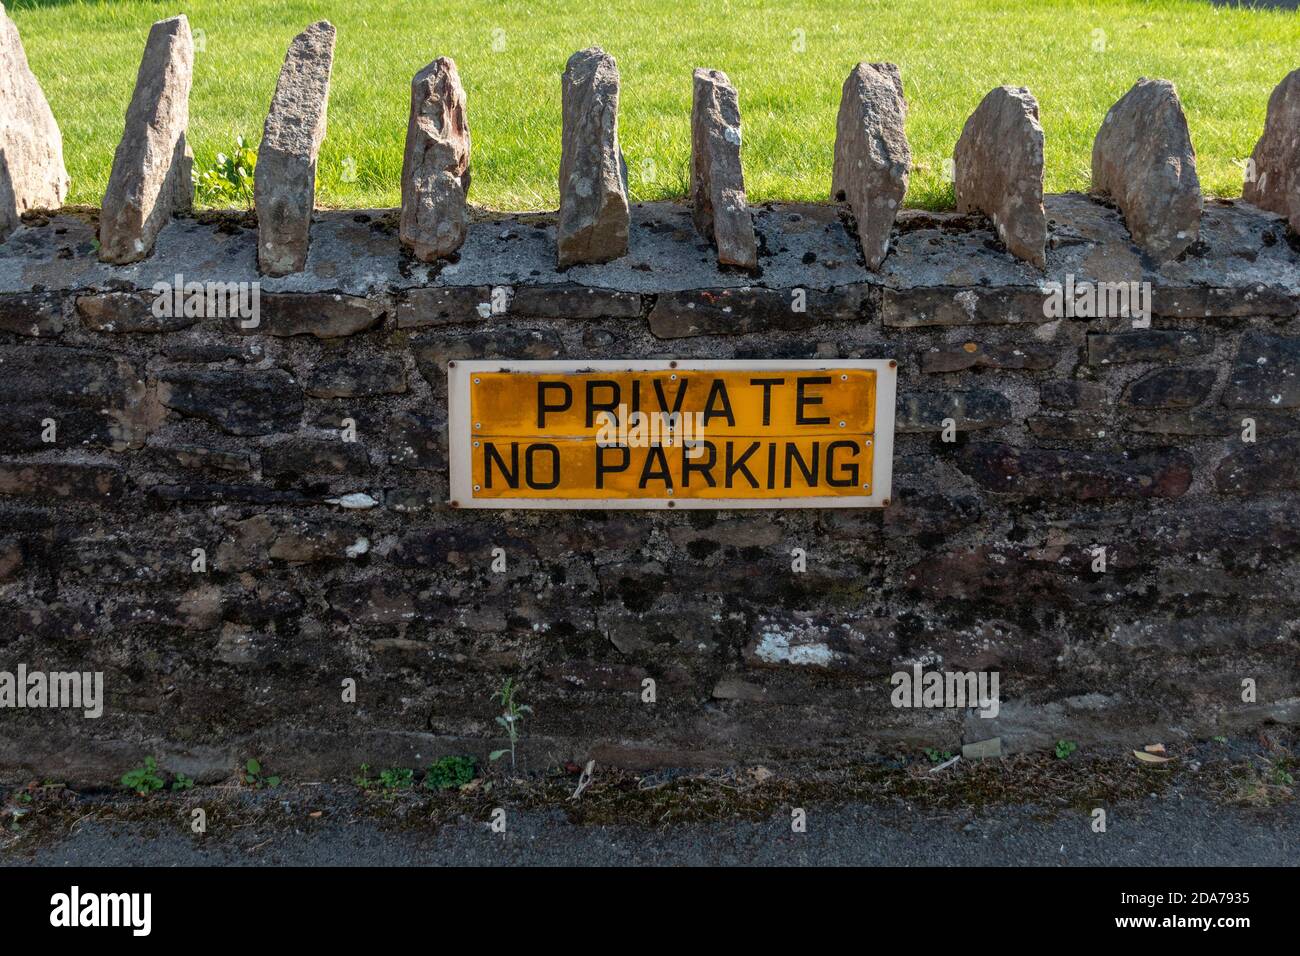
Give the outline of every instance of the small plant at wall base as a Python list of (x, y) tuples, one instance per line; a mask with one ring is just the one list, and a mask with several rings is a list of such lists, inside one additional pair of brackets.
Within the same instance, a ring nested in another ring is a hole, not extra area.
[(414, 770), (407, 768), (388, 768), (380, 771), (378, 782), (379, 786), (386, 792), (393, 792), (412, 788), (414, 784)]
[(1276, 786), (1283, 787), (1289, 787), (1295, 785), (1295, 778), (1289, 769), (1290, 763), (1286, 758), (1278, 758), (1272, 762), (1269, 778), (1269, 782)]
[(148, 796), (151, 792), (162, 789), (165, 785), (165, 780), (158, 774), (158, 765), (156, 759), (147, 755), (142, 766), (134, 769), (125, 774), (121, 779), (121, 785), (141, 796)]
[(1062, 739), (1057, 741), (1054, 752), (1057, 759), (1064, 760), (1071, 756), (1078, 746), (1076, 742)]
[(254, 173), (258, 152), (241, 136), (237, 136), (234, 150), (229, 154), (218, 152), (214, 163), (201, 173), (195, 168), (192, 173), (197, 199), (200, 204), (218, 207), (224, 207), (241, 205), (247, 210), (254, 206)]
[(473, 757), (453, 756), (445, 756), (427, 769), (423, 785), (426, 789), (437, 790), (445, 790), (456, 789), (469, 783), (473, 780), (476, 770), (476, 762)]
[(263, 769), (259, 761), (255, 759), (249, 759), (246, 763), (241, 776), (244, 783), (255, 789), (274, 788), (280, 783), (281, 778), (277, 775), (263, 776)]
[(370, 776), (371, 768), (369, 764), (363, 764), (358, 775), (353, 778), (354, 784), (362, 790), (371, 791), (379, 790), (386, 794), (392, 794), (402, 790), (409, 790), (415, 786), (415, 770), (408, 768), (387, 768), (380, 771), (377, 777)]
[(509, 753), (513, 769), (516, 765), (516, 746), (519, 736), (519, 731), (524, 715), (533, 712), (529, 705), (518, 704), (515, 699), (518, 688), (514, 685), (513, 678), (507, 678), (495, 695), (503, 708), (503, 712), (495, 721), (506, 730), (510, 745), (509, 750), (503, 749), (493, 751), (489, 756), (490, 761), (494, 762)]

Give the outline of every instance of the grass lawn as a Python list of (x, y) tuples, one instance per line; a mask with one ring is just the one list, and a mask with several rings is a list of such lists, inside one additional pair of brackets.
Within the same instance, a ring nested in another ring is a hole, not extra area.
[(326, 141), (321, 156), (317, 201), (322, 206), (396, 206), (412, 74), (439, 54), (454, 57), (467, 90), (473, 145), (472, 202), (506, 210), (555, 208), (560, 144), (559, 76), (570, 52), (598, 43), (617, 58), (622, 77), (620, 129), (634, 200), (681, 197), (687, 185), (691, 69), (703, 65), (725, 70), (739, 90), (745, 137), (743, 156), (750, 201), (827, 199), (836, 113), (843, 77), (860, 60), (892, 60), (900, 65), (909, 106), (908, 132), (915, 164), (908, 205), (943, 209), (953, 197), (942, 171), (967, 116), (995, 84), (1027, 85), (1037, 96), (1046, 134), (1048, 191), (1087, 188), (1092, 138), (1107, 109), (1142, 74), (1175, 81), (1188, 116), (1206, 194), (1239, 196), (1243, 164), (1262, 129), (1268, 94), (1286, 73), (1300, 65), (1300, 14), (1218, 7), (1206, 2), (1054, 2), (810, 0), (621, 0), (616, 4), (587, 0), (420, 0), (313, 2), (303, 0), (117, 0), (105, 3), (11, 0), (8, 6), (63, 131), (66, 161), (73, 180), (70, 202), (99, 204), (150, 22), (186, 12), (198, 44), (189, 133), (200, 169), (241, 133), (256, 142), (287, 43), (308, 22), (327, 17), (339, 28)]

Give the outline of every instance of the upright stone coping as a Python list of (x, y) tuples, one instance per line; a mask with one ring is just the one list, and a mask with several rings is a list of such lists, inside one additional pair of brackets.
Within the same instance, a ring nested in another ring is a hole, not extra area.
[[(193, 161), (184, 142), (193, 52), (185, 17), (154, 24), (104, 202), (101, 258), (110, 263), (134, 262), (146, 256), (169, 214), (191, 204), (187, 170)], [(1173, 83), (1143, 78), (1109, 111), (1093, 146), (1094, 192), (1115, 198), (1133, 238), (1157, 264), (1174, 260), (1198, 237), (1201, 201), (1193, 147)], [(287, 54), (267, 117), (256, 176), (259, 227), (258, 264), (263, 275), (279, 279), (305, 269), (314, 201), (315, 167), (325, 128), (335, 29), (321, 20), (295, 38)], [(629, 215), (626, 166), (617, 135), (618, 70), (613, 58), (595, 46), (570, 57), (562, 80), (564, 121), (556, 250), (561, 268), (607, 263), (628, 255)], [(990, 92), (967, 121), (955, 150), (957, 209), (984, 212), (1013, 256), (1045, 269), (1046, 219), (1042, 204), (1043, 138), (1036, 101), (1026, 88), (1000, 87)], [(861, 63), (843, 84), (831, 195), (854, 206), (865, 263), (877, 271), (888, 251), (891, 228), (906, 190), (909, 150), (903, 128), (906, 106), (896, 65)], [(466, 239), (469, 136), (455, 63), (443, 57), (416, 75), (404, 171), (400, 237), (425, 262), (453, 254)], [(713, 237), (721, 265), (755, 265), (754, 215), (745, 204), (739, 154), (739, 109), (735, 89), (721, 71), (696, 70), (692, 117), (692, 201), (696, 229)], [(47, 153), (60, 153), (58, 129), (25, 58), (16, 30), (0, 4), (0, 63), (8, 67), (0, 87), (0, 239), (13, 229), (23, 208), (20, 185), (4, 148), (25, 132), (11, 117), (25, 112), (48, 116)], [(1299, 69), (1275, 88), (1254, 164), (1261, 172), (1246, 183), (1246, 198), (1287, 216), (1294, 229), (1300, 212), (1299, 136), (1295, 133), (1300, 85)], [(44, 186), (60, 204), (68, 182), (59, 156), (58, 170)], [(443, 160), (430, 159), (431, 145), (438, 136), (447, 138)], [(443, 114), (425, 127), (419, 110)], [(158, 145), (176, 142), (170, 161)]]
[(57, 209), (62, 205), (71, 182), (64, 164), (60, 131), (38, 81), (29, 66), (17, 28), (0, 3), (0, 242), (4, 241), (17, 225), (22, 214), (30, 209)]
[(724, 72), (701, 68), (693, 72), (693, 86), (690, 201), (695, 225), (699, 233), (716, 244), (719, 264), (752, 269), (757, 268), (757, 247), (752, 218), (746, 199), (740, 153), (742, 136), (737, 92)]
[(1092, 154), (1092, 186), (1095, 193), (1113, 198), (1119, 207), (1134, 241), (1157, 262), (1173, 260), (1198, 239), (1202, 202), (1195, 155), (1183, 109), (1172, 81), (1141, 78), (1107, 113), (1094, 142)]
[(1251, 164), (1243, 188), (1243, 199), (1261, 208), (1286, 217), (1292, 230), (1300, 234), (1300, 68), (1289, 73), (1274, 90), (1270, 96), (1264, 130), (1252, 153)]
[(470, 181), (470, 134), (466, 116), (466, 97), (453, 59), (441, 56), (415, 75), (412, 81), (410, 114), (402, 172), (402, 205), (399, 228), (400, 239), (420, 260), (428, 262), (451, 255), (464, 243), (468, 225), (467, 192)]
[(859, 239), (868, 268), (877, 271), (888, 252), (891, 232), (908, 187), (911, 154), (904, 127), (907, 110), (899, 68), (894, 63), (863, 63), (855, 66), (844, 82), (838, 116), (831, 190), (833, 199), (848, 202), (856, 220)]
[[(260, 277), (264, 325), (270, 324), (265, 299), (272, 294), (326, 293), (381, 297), (416, 289), (472, 322), (535, 317), (532, 287), (558, 298), (551, 314), (579, 320), (618, 298), (620, 318), (640, 315), (648, 297), (677, 293), (731, 289), (778, 303), (783, 320), (789, 320), (792, 290), (806, 290), (808, 312), (792, 314), (805, 324), (818, 321), (817, 295), (824, 292), (847, 306), (882, 289), (890, 320), (912, 325), (1053, 324), (1044, 309), (1045, 283), (1150, 282), (1153, 314), (1182, 318), (1295, 315), (1300, 298), (1300, 254), (1279, 238), (1278, 217), (1242, 201), (1216, 203), (1206, 208), (1202, 224), (1205, 253), (1156, 266), (1133, 245), (1118, 211), (1079, 193), (1045, 195), (1045, 207), (1062, 241), (1049, 249), (1046, 274), (994, 247), (996, 236), (987, 224), (959, 214), (904, 209), (890, 254), (877, 274), (867, 270), (836, 206), (825, 203), (766, 203), (753, 209), (756, 230), (767, 238), (761, 286), (743, 271), (720, 269), (711, 250), (701, 250), (689, 208), (680, 202), (640, 202), (632, 209), (630, 255), (605, 264), (555, 269), (554, 228), (539, 214), (488, 213), (474, 219), (456, 264), (405, 262), (397, 235), (374, 227), (396, 214), (392, 209), (321, 210), (314, 225), (311, 261), (303, 272), (277, 278)], [(144, 290), (194, 272), (196, 263), (220, 263), (222, 282), (258, 281), (256, 231), (221, 221), (180, 217), (160, 235), (154, 255), (128, 270), (102, 263), (92, 251), (94, 225), (73, 211), (32, 222), (0, 254), (0, 292), (35, 302), (71, 289)], [(14, 320), (23, 335), (42, 322), (39, 312)], [(506, 311), (493, 313), (493, 289)], [(868, 311), (854, 314), (857, 321), (873, 321)], [(735, 319), (722, 302), (716, 313)]]
[(318, 153), (326, 132), (329, 87), (336, 33), (334, 26), (323, 19), (304, 30), (290, 43), (266, 120), (255, 172), (255, 196), (259, 227), (259, 266), (266, 275), (281, 276), (303, 270), (308, 255)]
[(1001, 86), (989, 92), (967, 121), (954, 152), (956, 201), (959, 212), (982, 212), (991, 219), (999, 238), (1013, 255), (1039, 268), (1046, 268), (1046, 218), (1043, 207), (1044, 135), (1039, 121), (1037, 101), (1026, 87)]
[(100, 217), (100, 257), (106, 262), (125, 265), (150, 255), (159, 232), (174, 213), (191, 210), (193, 193), (192, 175), (193, 157), (186, 139), (194, 50), (187, 17), (180, 15), (152, 24), (139, 69), (135, 89), (128, 108), (123, 136), (116, 151)]
[(626, 164), (619, 145), (617, 119), (620, 79), (615, 59), (596, 46), (571, 55), (562, 78), (562, 151), (559, 181), (560, 202), (557, 241), (558, 262), (561, 268), (584, 263), (603, 263), (624, 256), (628, 250), (629, 216)]

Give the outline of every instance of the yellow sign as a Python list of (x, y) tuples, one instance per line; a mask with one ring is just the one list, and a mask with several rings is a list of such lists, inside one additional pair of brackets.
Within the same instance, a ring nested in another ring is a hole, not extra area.
[(888, 361), (680, 361), (639, 362), (458, 362), (449, 364), (451, 500), (461, 507), (561, 508), (758, 507), (860, 507), (884, 504), (889, 495), (896, 369)]

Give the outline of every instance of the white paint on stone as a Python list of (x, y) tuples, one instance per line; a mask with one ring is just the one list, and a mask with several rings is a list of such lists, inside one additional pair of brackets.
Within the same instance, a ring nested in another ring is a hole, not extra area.
[(337, 498), (326, 499), (327, 503), (338, 505), (346, 509), (355, 510), (364, 510), (376, 507), (379, 502), (368, 494), (360, 492), (352, 492)]
[(795, 665), (828, 667), (837, 657), (827, 644), (819, 642), (805, 643), (794, 643), (801, 640), (798, 633), (789, 633), (773, 628), (763, 632), (754, 652), (765, 663), (787, 663)]

